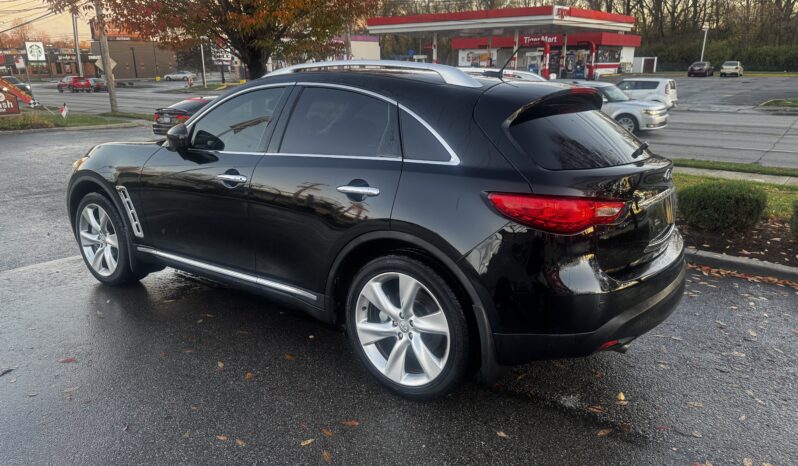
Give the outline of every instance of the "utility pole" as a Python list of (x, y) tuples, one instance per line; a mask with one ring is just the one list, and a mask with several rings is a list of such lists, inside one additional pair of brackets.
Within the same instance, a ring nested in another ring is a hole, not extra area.
[(707, 37), (708, 29), (709, 31), (709, 26), (705, 24), (706, 25), (703, 25), (702, 29), (704, 32), (703, 42), (702, 46), (701, 55), (700, 61), (704, 62), (704, 55)]
[(204, 41), (208, 39), (209, 38), (205, 36), (201, 36), (200, 38), (201, 42), (200, 43), (201, 51), (202, 73), (202, 78), (203, 88), (207, 88), (206, 74), (206, 70), (204, 56)]
[(77, 17), (74, 13), (72, 16), (73, 33), (74, 47), (76, 55), (76, 59), (78, 67), (78, 76), (84, 76), (79, 44), (78, 34)]
[(111, 60), (105, 28), (106, 24), (102, 6), (101, 0), (95, 0), (94, 4), (96, 15), (96, 25), (98, 33), (101, 53), (101, 58), (109, 95), (111, 112), (118, 112), (118, 108), (113, 71), (111, 67)]

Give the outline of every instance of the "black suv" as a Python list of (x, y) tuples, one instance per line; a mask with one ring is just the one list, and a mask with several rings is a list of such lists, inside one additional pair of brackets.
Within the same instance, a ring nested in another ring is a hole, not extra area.
[(345, 328), (355, 352), (371, 373), (393, 391), (415, 399), (429, 399), (451, 391), (465, 376), (479, 371), (485, 380), (494, 376), (498, 367), (541, 358), (588, 355), (601, 350), (624, 350), (631, 341), (663, 321), (676, 308), (684, 288), (683, 241), (674, 224), (674, 193), (670, 161), (650, 153), (636, 138), (600, 112), (602, 98), (593, 88), (471, 77), (452, 67), (401, 62), (362, 61), (306, 64), (283, 69), (220, 96), (185, 123), (171, 129), (165, 142), (100, 144), (75, 164), (68, 190), (68, 214), (88, 269), (102, 283), (121, 285), (168, 265), (243, 287), (295, 305), (324, 322)]

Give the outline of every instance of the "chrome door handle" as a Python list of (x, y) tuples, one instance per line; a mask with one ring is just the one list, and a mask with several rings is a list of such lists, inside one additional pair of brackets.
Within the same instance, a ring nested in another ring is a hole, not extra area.
[(344, 185), (338, 187), (337, 190), (338, 191), (345, 194), (351, 194), (367, 196), (371, 197), (380, 195), (380, 191), (378, 188), (365, 186), (358, 186)]
[(248, 178), (242, 175), (225, 174), (221, 174), (216, 176), (216, 177), (224, 182), (235, 183), (239, 184), (246, 182)]

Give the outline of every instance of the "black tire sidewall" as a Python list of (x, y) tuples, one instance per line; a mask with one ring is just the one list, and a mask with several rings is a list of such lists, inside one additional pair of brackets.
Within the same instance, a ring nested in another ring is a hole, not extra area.
[[(130, 268), (129, 253), (129, 239), (127, 226), (120, 215), (115, 205), (104, 196), (97, 193), (89, 193), (81, 199), (75, 214), (74, 232), (80, 251), (81, 256), (88, 269), (97, 280), (105, 284), (114, 285), (128, 283), (134, 278)], [(116, 270), (110, 276), (102, 276), (95, 271), (85, 256), (80, 241), (80, 234), (79, 230), (80, 222), (80, 218), (84, 208), (89, 204), (96, 204), (103, 208), (107, 213), (117, 235), (118, 247), (119, 252)]]
[[(468, 330), (461, 304), (452, 290), (442, 277), (431, 268), (419, 261), (409, 257), (400, 255), (391, 255), (374, 260), (365, 265), (354, 277), (347, 296), (346, 323), (347, 334), (354, 351), (368, 371), (391, 391), (402, 396), (420, 401), (433, 399), (445, 395), (454, 389), (466, 373), (468, 360)], [(361, 346), (355, 324), (355, 316), (356, 302), (363, 287), (372, 277), (386, 272), (398, 272), (411, 276), (422, 283), (431, 292), (441, 305), (450, 327), (450, 343), (448, 360), (442, 371), (435, 380), (425, 385), (414, 387), (403, 386), (389, 379), (373, 366)]]

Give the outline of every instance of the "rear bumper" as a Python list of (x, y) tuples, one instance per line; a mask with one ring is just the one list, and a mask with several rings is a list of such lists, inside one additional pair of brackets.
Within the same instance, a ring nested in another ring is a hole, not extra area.
[(604, 344), (613, 340), (630, 341), (655, 327), (662, 322), (675, 310), (683, 295), (685, 284), (685, 266), (682, 241), (677, 233), (667, 251), (650, 263), (650, 273), (638, 278), (620, 282), (610, 291), (603, 292), (575, 293), (568, 296), (561, 296), (548, 304), (556, 306), (555, 312), (558, 318), (571, 321), (573, 326), (590, 322), (589, 327), (578, 333), (563, 333), (569, 329), (564, 325), (559, 332), (541, 333), (510, 333), (494, 332), (493, 335), (498, 364), (511, 365), (542, 359), (587, 356), (599, 350)]

